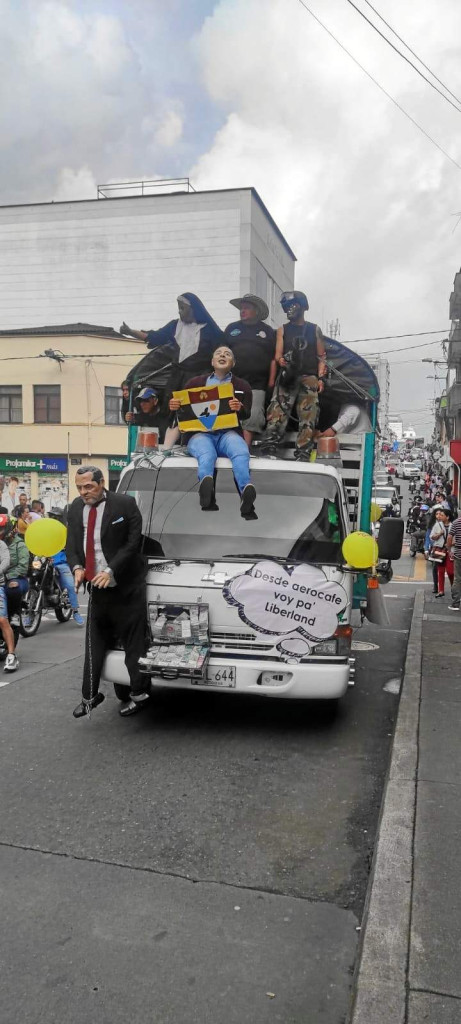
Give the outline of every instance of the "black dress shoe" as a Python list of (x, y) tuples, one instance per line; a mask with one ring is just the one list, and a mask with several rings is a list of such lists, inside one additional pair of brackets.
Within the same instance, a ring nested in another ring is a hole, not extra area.
[(131, 698), (130, 701), (119, 709), (119, 714), (123, 717), (128, 717), (136, 714), (143, 710), (146, 707), (150, 700), (149, 695), (143, 695), (142, 700), (137, 697), (135, 699)]
[(249, 482), (244, 488), (241, 494), (240, 511), (242, 516), (246, 516), (250, 513), (254, 511), (254, 503), (256, 496), (256, 491), (254, 485)]
[(80, 704), (73, 710), (73, 717), (78, 718), (83, 717), (88, 714), (88, 711), (93, 709), (102, 703), (105, 699), (105, 695), (101, 693), (97, 693), (91, 701), (83, 698)]
[(206, 476), (200, 481), (199, 490), (200, 507), (204, 510), (208, 510), (213, 502), (214, 496), (214, 480), (212, 476)]

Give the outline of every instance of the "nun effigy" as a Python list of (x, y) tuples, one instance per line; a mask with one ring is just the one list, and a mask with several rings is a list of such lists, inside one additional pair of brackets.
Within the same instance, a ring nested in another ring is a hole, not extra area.
[(128, 376), (131, 386), (148, 382), (152, 373), (152, 383), (158, 382), (160, 372), (163, 380), (162, 367), (168, 367), (168, 376), (165, 382), (165, 399), (174, 390), (180, 390), (191, 377), (208, 371), (213, 351), (223, 340), (223, 333), (199, 298), (194, 293), (186, 292), (177, 298), (179, 317), (172, 320), (158, 330), (142, 331), (133, 330), (124, 322), (119, 332), (144, 341), (151, 352), (136, 365)]

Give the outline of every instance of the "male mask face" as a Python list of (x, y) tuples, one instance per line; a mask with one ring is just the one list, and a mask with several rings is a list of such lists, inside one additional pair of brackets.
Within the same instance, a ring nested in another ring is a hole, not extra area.
[(297, 303), (293, 302), (289, 305), (283, 305), (283, 309), (289, 320), (294, 320), (298, 318), (302, 311), (300, 305)]

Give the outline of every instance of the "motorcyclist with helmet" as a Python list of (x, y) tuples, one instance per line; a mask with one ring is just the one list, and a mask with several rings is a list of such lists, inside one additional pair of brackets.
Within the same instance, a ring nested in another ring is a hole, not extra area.
[[(69, 601), (72, 611), (73, 620), (79, 628), (84, 626), (84, 620), (80, 612), (78, 599), (72, 572), (68, 564), (65, 550), (63, 549), (55, 555), (52, 558), (61, 587), (67, 590)], [(66, 513), (61, 507), (52, 507), (48, 515), (50, 519), (54, 519), (66, 525)]]
[(8, 585), (7, 574), (11, 567), (11, 550), (15, 556), (16, 544), (10, 549), (16, 532), (15, 521), (6, 514), (0, 514), (0, 629), (7, 651), (7, 655), (4, 667), (5, 672), (15, 672), (19, 666), (19, 661), (15, 652), (16, 643), (14, 633), (10, 623), (11, 603), (8, 599)]
[(18, 523), (11, 516), (12, 530), (7, 541), (10, 555), (10, 566), (6, 573), (6, 582), (8, 605), (11, 614), (16, 614), (19, 610), (22, 599), (29, 589), (28, 575), (29, 571), (29, 552), (18, 530)]
[(427, 516), (428, 506), (420, 501), (417, 501), (410, 509), (408, 515), (407, 530), (410, 534), (410, 556), (415, 557), (418, 552), (424, 554), (425, 550), (425, 540), (427, 525)]

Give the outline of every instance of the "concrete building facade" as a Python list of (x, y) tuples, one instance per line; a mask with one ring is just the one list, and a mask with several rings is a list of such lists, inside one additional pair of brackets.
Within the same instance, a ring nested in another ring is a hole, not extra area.
[(443, 420), (445, 433), (449, 446), (449, 454), (451, 458), (453, 478), (456, 492), (459, 493), (461, 476), (461, 270), (455, 274), (453, 289), (449, 301), (449, 313), (451, 321), (451, 328), (449, 336), (447, 359), (448, 366), (447, 385), (448, 385), (444, 404), (439, 409), (439, 418)]
[[(101, 468), (113, 487), (127, 454), (127, 431), (115, 414), (119, 404), (119, 386), (128, 369), (145, 353), (145, 345), (120, 336), (118, 329), (123, 321), (136, 328), (157, 328), (177, 316), (176, 296), (185, 291), (196, 292), (221, 327), (239, 316), (228, 300), (248, 292), (266, 299), (272, 325), (281, 324), (280, 292), (294, 287), (294, 254), (255, 190), (245, 189), (118, 197), (83, 201), (0, 207), (0, 365), (0, 483), (8, 507), (17, 489), (23, 487), (30, 498), (42, 497), (48, 507), (63, 504), (75, 495), (73, 467), (90, 459)], [(62, 362), (44, 354), (51, 349), (62, 353)]]
[(0, 330), (79, 322), (110, 325), (117, 330), (124, 320), (132, 327), (146, 329), (159, 327), (176, 315), (176, 295), (190, 290), (200, 297), (218, 323), (224, 326), (236, 316), (228, 300), (251, 291), (267, 300), (272, 325), (281, 323), (280, 292), (294, 287), (295, 256), (254, 188), (243, 189), (105, 198), (92, 200), (0, 207), (0, 247), (2, 267), (0, 278)]
[(62, 507), (76, 495), (74, 476), (79, 465), (89, 461), (102, 469), (106, 482), (115, 487), (121, 468), (127, 461), (127, 429), (120, 416), (120, 384), (127, 371), (145, 352), (144, 344), (125, 338), (111, 330), (84, 324), (75, 324), (60, 328), (40, 328), (18, 332), (0, 333), (0, 503), (10, 511), (18, 501), (17, 495), (24, 489), (29, 499), (41, 498), (47, 510), (54, 505)]
[(380, 391), (379, 418), (379, 424), (381, 432), (384, 437), (388, 437), (389, 433), (390, 381), (390, 365), (388, 360), (381, 356), (367, 356), (367, 361), (372, 368), (378, 380)]

